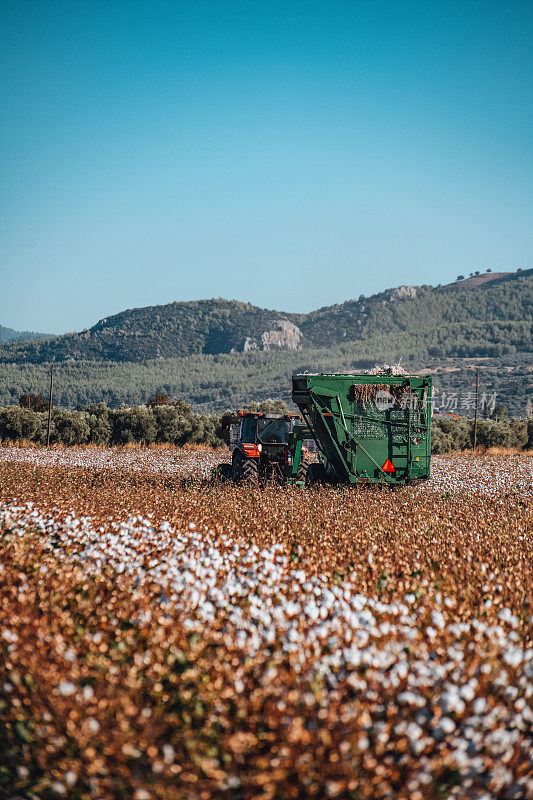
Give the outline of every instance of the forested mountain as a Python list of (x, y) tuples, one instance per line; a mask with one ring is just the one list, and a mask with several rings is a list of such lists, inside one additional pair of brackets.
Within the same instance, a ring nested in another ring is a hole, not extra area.
[(47, 338), (50, 335), (36, 332), (19, 331), (0, 325), (0, 344), (3, 344), (11, 342), (18, 342), (24, 340), (31, 340)]
[(221, 299), (212, 299), (132, 309), (101, 320), (91, 328), (78, 333), (70, 333), (42, 342), (27, 342), (0, 348), (0, 362), (35, 363), (87, 360), (94, 361), (143, 361), (150, 359), (171, 358), (201, 353), (212, 354), (249, 351), (255, 349), (266, 350), (276, 347), (299, 348), (303, 343), (302, 333), (284, 314), (255, 307), (251, 304)]
[(500, 346), (514, 346), (518, 349), (531, 349), (531, 330), (533, 287), (533, 269), (521, 273), (481, 275), (445, 286), (433, 287), (427, 285), (418, 287), (402, 286), (373, 296), (323, 308), (306, 315), (291, 315), (291, 319), (300, 327), (304, 336), (317, 347), (345, 341), (363, 341), (384, 333), (414, 332), (418, 329), (433, 331), (435, 355), (452, 333), (455, 341), (447, 344), (454, 346), (457, 353), (463, 348), (473, 355), (496, 355)]
[(480, 275), (477, 282), (472, 278), (445, 286), (404, 286), (374, 295), (323, 308), (308, 314), (293, 314), (261, 309), (250, 304), (220, 299), (178, 303), (128, 310), (100, 321), (90, 329), (45, 340), (20, 342), (0, 347), (0, 363), (34, 363), (74, 361), (118, 361), (143, 362), (147, 360), (182, 357), (197, 354), (218, 354), (256, 350), (321, 348), (348, 342), (360, 345), (383, 335), (396, 335), (401, 351), (404, 333), (420, 334), (424, 351), (431, 355), (462, 355), (497, 356), (507, 352), (531, 350), (531, 315), (533, 287), (533, 269), (521, 273)]
[[(475, 366), (480, 368), (480, 390), (506, 406), (512, 414), (524, 416), (533, 399), (532, 326), (533, 270), (505, 275), (484, 275), (440, 287), (403, 287), (300, 315), (263, 310), (237, 301), (209, 300), (131, 310), (101, 321), (90, 330), (43, 341), (9, 344), (0, 347), (0, 404), (17, 403), (21, 393), (46, 393), (50, 359), (55, 358), (55, 404), (66, 407), (104, 401), (110, 406), (143, 403), (158, 392), (183, 398), (202, 411), (220, 411), (270, 397), (290, 398), (290, 375), (297, 371), (358, 371), (382, 362), (401, 363), (412, 371), (426, 370), (432, 374), (441, 398), (447, 397), (448, 410), (470, 413)], [(450, 399), (455, 392), (457, 405)]]

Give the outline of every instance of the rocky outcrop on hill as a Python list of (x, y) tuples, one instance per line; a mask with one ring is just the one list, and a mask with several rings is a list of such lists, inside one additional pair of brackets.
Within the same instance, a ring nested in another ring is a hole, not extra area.
[(253, 350), (270, 350), (276, 348), (286, 348), (292, 350), (296, 350), (301, 347), (302, 333), (298, 326), (286, 319), (282, 318), (275, 322), (275, 326), (271, 329), (264, 331), (259, 337), (247, 336), (244, 342), (243, 351), (246, 352)]
[(268, 350), (274, 347), (286, 347), (289, 349), (295, 350), (299, 348), (302, 337), (302, 332), (296, 325), (285, 319), (281, 319), (277, 324), (277, 328), (264, 332), (261, 337), (263, 345), (263, 349)]
[(411, 298), (416, 298), (417, 294), (416, 287), (407, 285), (403, 285), (391, 290), (390, 291), (390, 301), (401, 300)]

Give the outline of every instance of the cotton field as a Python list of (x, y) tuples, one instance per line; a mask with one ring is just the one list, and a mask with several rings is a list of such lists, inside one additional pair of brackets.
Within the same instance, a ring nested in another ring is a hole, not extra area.
[(0, 795), (13, 798), (277, 798), (478, 798), (533, 798), (533, 649), (531, 644), (533, 551), (533, 468), (528, 456), (434, 457), (432, 479), (419, 486), (390, 490), (268, 488), (263, 491), (211, 484), (210, 469), (226, 455), (203, 449), (153, 448), (143, 449), (0, 449)]
[[(1, 462), (14, 462), (37, 466), (78, 467), (99, 470), (133, 471), (172, 477), (184, 477), (207, 478), (215, 465), (230, 458), (226, 452), (200, 447), (183, 448), (167, 447), (131, 448), (74, 447), (28, 448), (13, 446), (0, 449)], [(533, 497), (533, 458), (520, 455), (496, 456), (490, 455), (475, 459), (469, 454), (450, 457), (432, 456), (432, 477), (417, 487), (417, 493), (444, 491), (455, 494), (473, 491), (478, 495), (489, 495), (497, 498), (506, 493), (519, 491), (528, 497)]]
[(9, 461), (47, 467), (83, 467), (95, 470), (123, 470), (157, 474), (165, 474), (176, 477), (183, 476), (207, 477), (214, 466), (222, 460), (227, 459), (227, 454), (200, 447), (183, 448), (167, 447), (132, 448), (122, 447), (105, 448), (101, 447), (54, 447), (50, 449), (42, 448), (28, 448), (14, 446), (0, 449), (0, 460), (4, 462)]

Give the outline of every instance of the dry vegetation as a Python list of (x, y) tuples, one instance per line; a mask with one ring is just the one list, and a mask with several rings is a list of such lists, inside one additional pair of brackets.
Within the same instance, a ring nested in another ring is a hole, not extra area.
[(532, 798), (531, 757), (533, 650), (531, 646), (533, 547), (532, 459), (524, 456), (434, 458), (434, 478), (420, 487), (396, 490), (268, 489), (262, 492), (210, 484), (206, 477), (219, 456), (206, 450), (61, 448), (51, 450), (3, 448), (0, 453), (0, 796), (16, 798), (235, 798), (410, 798)]

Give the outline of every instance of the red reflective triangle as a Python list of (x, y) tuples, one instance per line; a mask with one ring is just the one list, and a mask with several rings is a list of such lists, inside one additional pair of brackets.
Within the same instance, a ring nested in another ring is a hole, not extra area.
[(395, 468), (391, 460), (387, 459), (383, 465), (382, 468), (383, 472), (395, 473)]

